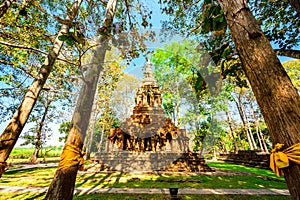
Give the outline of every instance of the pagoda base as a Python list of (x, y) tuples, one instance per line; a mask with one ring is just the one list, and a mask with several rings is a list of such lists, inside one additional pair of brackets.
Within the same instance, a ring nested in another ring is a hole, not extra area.
[(206, 164), (204, 158), (199, 157), (199, 154), (190, 152), (188, 153), (161, 152), (152, 152), (136, 153), (120, 151), (118, 152), (108, 152), (96, 153), (92, 159), (92, 163), (88, 169), (88, 170), (99, 171), (110, 171), (133, 172), (152, 172), (156, 171), (175, 172), (210, 172), (215, 171)]

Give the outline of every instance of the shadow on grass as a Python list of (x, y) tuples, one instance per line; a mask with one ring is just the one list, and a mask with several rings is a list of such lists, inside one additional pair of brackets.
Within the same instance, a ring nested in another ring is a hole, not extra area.
[(276, 176), (274, 172), (269, 169), (264, 169), (253, 167), (244, 166), (226, 162), (207, 162), (208, 166), (224, 170), (230, 170), (242, 172), (246, 172), (251, 173), (255, 175), (267, 177), (272, 179), (273, 180), (279, 180), (285, 182), (284, 178)]
[(30, 174), (30, 175), (34, 173), (34, 174), (39, 172), (42, 171), (46, 171), (46, 172), (50, 169), (56, 169), (58, 168), (54, 166), (44, 167), (35, 167), (33, 164), (33, 167), (27, 168), (21, 168), (15, 169), (8, 171), (5, 172), (4, 175), (8, 175), (25, 174)]
[(38, 168), (29, 168), (27, 169), (19, 169), (11, 171), (7, 171), (3, 174), (8, 175), (14, 175), (20, 173), (29, 173), (34, 171)]
[[(155, 175), (131, 175), (128, 177), (126, 173), (117, 172), (113, 173), (107, 174), (106, 175), (99, 173), (95, 173), (84, 178), (78, 177), (76, 187), (87, 187), (93, 189), (98, 187), (105, 188), (174, 188), (172, 187), (181, 188), (187, 187), (192, 188), (209, 188), (213, 189), (222, 188), (229, 188), (233, 189), (237, 188), (242, 189), (263, 189), (270, 188), (283, 189), (287, 189), (287, 186), (284, 180), (275, 179), (275, 181), (269, 179), (264, 176), (258, 177), (260, 176), (250, 175), (247, 176), (243, 175), (236, 176), (228, 175), (217, 176), (195, 175), (175, 175), (169, 174), (159, 173)], [(122, 177), (123, 181), (119, 182)]]
[[(83, 194), (89, 193), (89, 192), (98, 187), (101, 186), (101, 188), (115, 187), (113, 186), (116, 184), (118, 185), (123, 174), (123, 173), (120, 172), (117, 176), (113, 183), (110, 182), (112, 181), (111, 179), (115, 173), (109, 173), (107, 174), (103, 177), (93, 183), (93, 186), (90, 186), (88, 191), (87, 189)], [(93, 180), (97, 178), (97, 173), (93, 173), (92, 175), (86, 178), (81, 182), (76, 184), (76, 188), (77, 188), (84, 185), (88, 181), (92, 179)]]

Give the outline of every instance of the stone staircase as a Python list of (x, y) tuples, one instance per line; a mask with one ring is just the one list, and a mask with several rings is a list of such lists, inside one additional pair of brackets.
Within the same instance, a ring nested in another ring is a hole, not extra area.
[(118, 152), (108, 152), (98, 153), (91, 159), (92, 163), (86, 170), (101, 171), (111, 171), (134, 172), (148, 172), (159, 171), (182, 172), (203, 172), (214, 171), (205, 164), (205, 160), (195, 153), (185, 153), (163, 152), (151, 152), (139, 153), (133, 152), (120, 151)]
[(249, 150), (245, 151), (240, 151), (236, 154), (232, 153), (226, 154), (220, 154), (217, 159), (221, 161), (231, 162), (232, 163), (239, 164), (247, 166), (256, 167), (261, 168), (270, 169), (269, 165), (270, 161), (270, 155), (271, 154), (253, 150)]
[(215, 171), (207, 165), (204, 158), (199, 156), (199, 154), (190, 152), (189, 153), (185, 153), (180, 156), (177, 160), (173, 162), (168, 166), (163, 169), (164, 171), (181, 172), (211, 172)]

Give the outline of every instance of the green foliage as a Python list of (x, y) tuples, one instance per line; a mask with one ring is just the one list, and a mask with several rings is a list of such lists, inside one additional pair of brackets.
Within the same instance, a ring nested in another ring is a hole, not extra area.
[(193, 140), (194, 144), (193, 147), (193, 151), (200, 151), (203, 144), (203, 142), (205, 138), (209, 132), (209, 123), (207, 121), (203, 121), (200, 125), (200, 127), (197, 131)]
[[(0, 47), (1, 51), (0, 56), (0, 84), (5, 83), (5, 87), (1, 88), (0, 93), (0, 101), (3, 106), (3, 113), (7, 114), (1, 118), (2, 121), (9, 119), (20, 103), (26, 90), (36, 76), (45, 58), (45, 54), (48, 52), (54, 41), (59, 23), (52, 15), (58, 16), (62, 13), (66, 13), (66, 5), (70, 5), (70, 1), (64, 1), (64, 4), (59, 6), (52, 2), (46, 1), (24, 1), (21, 3), (15, 4), (4, 16), (1, 22), (0, 39), (1, 42)], [(63, 105), (70, 100), (70, 93), (74, 86), (69, 80), (73, 80), (79, 70), (75, 67), (64, 62), (58, 61), (53, 68), (53, 70), (44, 86), (44, 90), (48, 91), (52, 95), (46, 95), (46, 92), (42, 92), (29, 120), (35, 124), (37, 129), (39, 119), (42, 115), (44, 102), (50, 100), (45, 96), (51, 96), (51, 102), (60, 101)], [(50, 106), (45, 124), (43, 130), (50, 130), (48, 123), (54, 120), (60, 114), (58, 107), (54, 113), (55, 106)], [(30, 143), (35, 132), (34, 127), (25, 137), (29, 140), (25, 143)], [(65, 54), (63, 58), (72, 63), (74, 57)], [(51, 14), (47, 12), (51, 10)]]
[(72, 123), (70, 121), (66, 121), (61, 123), (58, 131), (60, 131), (58, 132), (64, 136), (59, 137), (59, 142), (63, 141), (65, 143), (67, 138), (72, 126)]
[[(162, 27), (171, 34), (174, 32), (179, 32), (185, 36), (194, 36), (199, 42), (199, 48), (209, 53), (215, 64), (221, 66), (221, 73), (223, 78), (229, 79), (240, 87), (244, 87), (247, 85), (246, 78), (242, 69), (242, 65), (239, 59), (231, 37), (228, 31), (226, 21), (224, 17), (224, 13), (217, 1), (212, 0), (198, 1), (183, 1), (168, 0), (166, 1), (161, 1), (161, 10), (169, 16), (169, 19), (165, 20)], [(299, 43), (299, 30), (300, 16), (290, 5), (290, 1), (269, 1), (262, 0), (258, 1), (250, 1), (250, 8), (253, 10), (256, 17), (260, 22), (265, 33), (269, 40), (278, 46), (282, 49), (290, 49), (297, 46)]]
[(283, 63), (283, 65), (289, 76), (295, 88), (299, 91), (300, 91), (300, 60), (293, 60), (291, 61), (287, 61)]
[(300, 39), (300, 14), (295, 11), (291, 6), (289, 1), (281, 1), (275, 0), (277, 1), (253, 0), (249, 2), (249, 3), (257, 19), (262, 25), (264, 31), (269, 40), (279, 46), (280, 49), (290, 49), (299, 45)]
[(203, 9), (202, 18), (202, 22), (201, 26), (202, 30), (202, 33), (206, 34), (210, 32), (215, 31), (225, 32), (227, 27), (227, 23), (224, 15), (224, 11), (220, 8), (222, 7), (214, 1), (209, 0), (205, 0), (202, 7)]
[[(31, 158), (32, 155), (35, 149), (34, 147), (17, 147), (13, 149), (10, 155), (9, 159), (27, 159)], [(48, 157), (59, 157), (61, 154), (62, 150), (62, 146), (48, 146), (46, 147), (45, 147), (41, 150), (40, 155), (44, 156), (45, 155)], [(29, 161), (28, 159), (27, 161)]]
[(189, 52), (184, 48), (191, 48), (192, 43), (189, 41), (184, 41), (181, 43), (176, 43), (174, 42), (170, 45), (166, 45), (166, 50), (157, 49), (155, 54), (153, 55), (152, 60), (155, 66), (154, 75), (160, 86), (162, 91), (163, 105), (166, 110), (167, 114), (177, 123), (180, 119), (180, 110), (179, 110), (182, 99), (184, 99), (185, 93), (188, 93), (190, 89), (188, 83), (187, 77), (192, 73), (191, 69), (191, 64), (190, 60), (186, 57)]
[(125, 120), (131, 114), (133, 106), (135, 105), (134, 99), (132, 98), (135, 94), (137, 89), (138, 81), (136, 77), (132, 75), (125, 73), (121, 76), (119, 76), (119, 79), (111, 97), (111, 105), (114, 112), (121, 121)]

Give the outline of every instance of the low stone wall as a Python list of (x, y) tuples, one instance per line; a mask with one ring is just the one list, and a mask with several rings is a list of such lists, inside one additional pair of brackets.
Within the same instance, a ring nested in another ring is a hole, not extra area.
[(240, 151), (236, 154), (234, 153), (224, 154), (220, 154), (220, 157), (219, 155), (218, 160), (240, 164), (247, 166), (251, 166), (256, 167), (269, 169), (270, 158), (270, 154), (259, 151), (247, 150), (249, 151)]
[(92, 163), (89, 168), (94, 171), (121, 171), (125, 172), (148, 171), (156, 171), (185, 172), (208, 172), (213, 171), (210, 167), (206, 165), (204, 158), (200, 158), (199, 154), (188, 152), (190, 153), (156, 152), (133, 153), (121, 151), (122, 152), (108, 152), (98, 153), (91, 159)]

